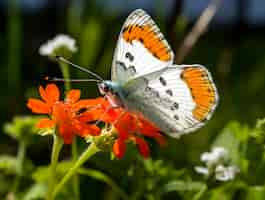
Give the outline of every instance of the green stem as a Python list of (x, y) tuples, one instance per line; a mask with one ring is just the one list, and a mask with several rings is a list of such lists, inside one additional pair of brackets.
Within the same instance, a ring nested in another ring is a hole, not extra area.
[(66, 174), (55, 188), (53, 193), (53, 197), (54, 199), (59, 192), (60, 192), (63, 187), (70, 179), (73, 175), (77, 173), (79, 168), (92, 156), (95, 154), (100, 151), (93, 142), (88, 147), (82, 154), (79, 158), (70, 169)]
[[(69, 68), (68, 64), (60, 62), (59, 67), (60, 65), (60, 69), (62, 73), (63, 77), (65, 80), (69, 80), (70, 79), (70, 75)], [(65, 91), (69, 91), (71, 89), (71, 85), (70, 81), (64, 81), (64, 83)]]
[[(75, 196), (76, 200), (80, 199), (80, 192), (79, 188), (80, 186), (79, 181), (79, 177), (80, 176), (76, 175), (73, 178), (73, 189)], [(72, 159), (74, 164), (76, 162), (78, 158), (78, 155), (77, 142), (75, 137), (72, 144)]]
[(110, 186), (121, 198), (125, 200), (129, 200), (129, 198), (127, 194), (113, 181), (110, 177), (99, 171), (91, 169), (86, 169), (82, 168), (78, 170), (78, 173), (84, 175), (89, 176), (104, 182)]
[(53, 137), (54, 138), (53, 143), (52, 154), (51, 159), (50, 172), (49, 177), (49, 181), (47, 197), (46, 199), (49, 200), (53, 200), (53, 199), (52, 195), (55, 184), (56, 176), (56, 169), (58, 162), (59, 154), (61, 149), (63, 145), (63, 140), (56, 134), (54, 134)]
[(192, 199), (193, 200), (197, 200), (201, 199), (203, 195), (204, 195), (207, 190), (207, 186), (205, 185), (204, 185), (199, 192), (195, 195), (194, 196)]
[(13, 191), (15, 194), (18, 189), (20, 184), (21, 178), (23, 175), (24, 163), (25, 159), (26, 149), (27, 145), (25, 141), (21, 141), (19, 144), (18, 150), (17, 161), (17, 174), (14, 184), (13, 189)]

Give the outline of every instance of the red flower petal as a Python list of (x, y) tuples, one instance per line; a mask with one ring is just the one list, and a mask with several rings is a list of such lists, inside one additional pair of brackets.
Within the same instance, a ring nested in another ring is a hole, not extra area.
[(73, 123), (72, 121), (73, 125), (73, 126), (75, 130), (76, 134), (82, 137), (87, 137), (85, 136), (91, 135), (95, 136), (100, 134), (100, 128), (95, 125), (88, 125), (77, 120), (76, 119)]
[(40, 119), (36, 125), (38, 128), (51, 128), (55, 125), (54, 121), (47, 118), (42, 118), (44, 119)]
[(48, 105), (42, 101), (37, 99), (30, 98), (28, 101), (27, 106), (29, 108), (33, 111), (32, 112), (40, 114), (49, 114), (51, 109), (50, 109), (49, 105)]
[(125, 153), (126, 149), (125, 141), (119, 138), (119, 139), (116, 140), (113, 146), (113, 151), (116, 157), (118, 158), (122, 158)]
[(71, 103), (72, 104), (77, 102), (80, 98), (81, 93), (80, 90), (72, 89), (74, 90), (71, 90), (67, 93), (66, 98), (67, 99), (65, 99), (67, 103)]
[(59, 125), (59, 133), (64, 140), (64, 143), (67, 144), (71, 144), (73, 140), (74, 136), (74, 132), (71, 126), (67, 124), (63, 124)]
[(97, 98), (95, 99), (84, 99), (77, 102), (72, 105), (72, 109), (75, 111), (77, 111), (81, 109), (82, 108), (93, 109), (98, 108), (102, 108), (102, 103), (104, 103), (104, 101), (107, 101), (103, 99), (105, 98)]
[(100, 109), (91, 109), (93, 110), (89, 110), (79, 115), (78, 118), (81, 122), (86, 122), (95, 121), (99, 119), (103, 116), (104, 111)]
[(138, 137), (134, 137), (136, 143), (139, 151), (141, 155), (145, 158), (148, 158), (150, 154), (150, 150), (148, 145), (144, 139)]
[(45, 97), (47, 98), (47, 102), (49, 102), (49, 104), (52, 104), (58, 101), (59, 101), (60, 91), (59, 93), (59, 88), (54, 84), (48, 84), (45, 89), (46, 95)]
[(42, 99), (47, 103), (49, 103), (49, 98), (45, 90), (41, 85), (39, 88), (39, 92)]

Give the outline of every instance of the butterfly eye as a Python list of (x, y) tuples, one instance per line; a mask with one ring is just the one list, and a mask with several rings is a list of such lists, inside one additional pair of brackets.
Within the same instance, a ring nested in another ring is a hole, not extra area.
[(102, 88), (104, 92), (108, 92), (110, 88), (109, 87), (108, 85), (104, 84), (103, 84)]

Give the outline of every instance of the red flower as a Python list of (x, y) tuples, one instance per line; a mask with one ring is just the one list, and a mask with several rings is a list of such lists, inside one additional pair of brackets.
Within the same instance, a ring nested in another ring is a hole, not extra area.
[(126, 142), (130, 141), (134, 142), (137, 146), (140, 153), (144, 158), (148, 157), (150, 153), (149, 147), (143, 136), (147, 136), (148, 137), (153, 138), (161, 145), (165, 145), (165, 140), (159, 129), (154, 125), (143, 117), (142, 115), (138, 114), (131, 113), (121, 108), (111, 109), (108, 112), (108, 109), (111, 106), (107, 100), (102, 99), (102, 107), (105, 113), (107, 111), (102, 120), (103, 122), (112, 124), (116, 129), (118, 133), (118, 138), (115, 142), (113, 146), (113, 151), (117, 158), (121, 158), (124, 154), (126, 150)]
[[(57, 127), (59, 134), (63, 137), (65, 144), (70, 144), (76, 134), (82, 137), (89, 135), (97, 135), (100, 133), (100, 129), (96, 125), (88, 124), (83, 119), (87, 120), (88, 118), (90, 121), (97, 120), (98, 113), (96, 117), (95, 112), (81, 112), (83, 108), (86, 110), (92, 107), (97, 107), (98, 101), (94, 100), (90, 101), (80, 100), (80, 90), (70, 90), (66, 96), (65, 101), (60, 101), (59, 99), (60, 93), (58, 87), (54, 84), (48, 84), (45, 89), (41, 85), (39, 88), (39, 92), (42, 100), (35, 99), (31, 98), (28, 101), (27, 105), (34, 113), (43, 114), (48, 114), (50, 118), (44, 118), (40, 120), (37, 124), (37, 128), (51, 128), (55, 126)], [(85, 101), (85, 106), (83, 102), (83, 101)]]
[(118, 137), (114, 143), (113, 147), (113, 151), (116, 157), (120, 158), (125, 154), (127, 142), (135, 142), (140, 153), (145, 158), (149, 157), (150, 151), (148, 143), (144, 140), (144, 136), (155, 139), (159, 144), (164, 145), (165, 140), (159, 129), (153, 124), (144, 118), (143, 115), (131, 113), (121, 108), (112, 108), (109, 102), (105, 98), (87, 99), (80, 100), (80, 90), (72, 90), (68, 92), (64, 101), (59, 101), (59, 90), (55, 84), (48, 84), (46, 88), (40, 87), (39, 90), (42, 100), (29, 98), (27, 106), (35, 113), (44, 114), (48, 114), (50, 118), (44, 118), (39, 121), (37, 125), (40, 128), (50, 128), (56, 126), (60, 135), (64, 138), (64, 142), (68, 144), (72, 142), (74, 136), (77, 135), (84, 137), (90, 135), (94, 136), (100, 134), (100, 130), (94, 122), (99, 120), (107, 124), (114, 126), (117, 133), (118, 133)]

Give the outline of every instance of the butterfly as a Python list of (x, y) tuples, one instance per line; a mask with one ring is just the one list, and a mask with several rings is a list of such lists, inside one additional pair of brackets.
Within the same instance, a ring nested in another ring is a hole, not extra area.
[(100, 92), (107, 97), (113, 106), (122, 107), (129, 111), (142, 114), (146, 118), (152, 122), (163, 132), (173, 137), (178, 137), (183, 134), (191, 132), (203, 126), (211, 117), (218, 103), (218, 95), (216, 87), (208, 70), (203, 65), (179, 65), (173, 64), (174, 54), (158, 27), (148, 14), (141, 9), (137, 9), (130, 14), (126, 20), (121, 30), (115, 51), (112, 66), (111, 77), (111, 81), (104, 81), (98, 84)]
[(203, 65), (177, 65), (173, 63), (174, 59), (174, 54), (158, 27), (148, 14), (141, 9), (137, 9), (130, 14), (126, 20), (120, 33), (114, 55), (111, 72), (111, 80), (104, 80), (100, 77), (92, 72), (88, 72), (101, 80), (98, 84), (99, 90), (109, 101), (112, 107), (121, 107), (130, 112), (140, 114), (158, 127), (163, 133), (176, 138), (184, 134), (192, 132), (201, 127), (210, 119), (218, 103), (218, 95), (216, 87), (208, 70)]

